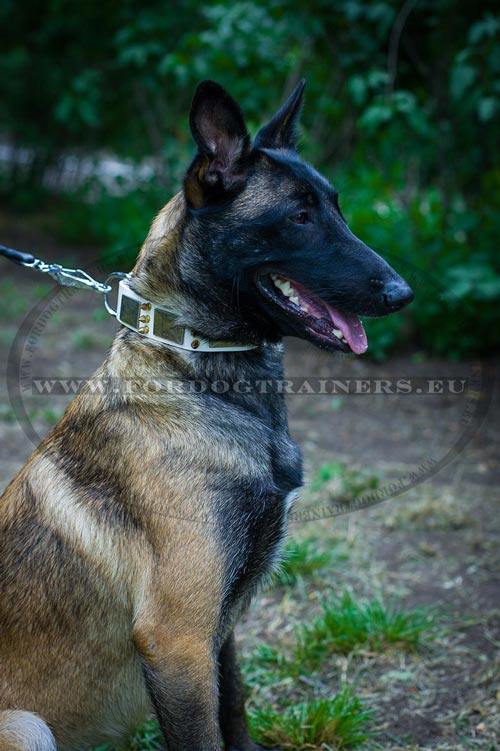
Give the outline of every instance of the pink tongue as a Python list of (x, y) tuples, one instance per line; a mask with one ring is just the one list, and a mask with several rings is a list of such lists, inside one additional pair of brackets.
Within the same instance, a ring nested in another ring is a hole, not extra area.
[(334, 326), (342, 331), (352, 351), (357, 354), (362, 354), (367, 350), (368, 346), (367, 338), (361, 321), (357, 315), (342, 313), (330, 305), (326, 304), (330, 317)]

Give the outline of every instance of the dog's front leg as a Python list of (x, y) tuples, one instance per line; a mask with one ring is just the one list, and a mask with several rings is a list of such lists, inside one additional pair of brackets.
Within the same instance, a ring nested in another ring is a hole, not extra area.
[(138, 627), (135, 631), (134, 641), (142, 661), (146, 685), (169, 751), (221, 751), (221, 740), (218, 719), (218, 696), (217, 665), (211, 644), (206, 640), (190, 633), (176, 634), (168, 633), (165, 629), (145, 628)]
[(219, 659), (220, 703), (219, 710), (220, 726), (226, 749), (230, 751), (255, 751), (258, 747), (251, 738), (249, 733), (244, 705), (244, 690), (236, 654), (234, 637), (232, 633), (224, 644), (220, 652)]
[(251, 737), (249, 732), (244, 704), (244, 688), (238, 663), (233, 633), (231, 634), (224, 644), (220, 652), (219, 662), (220, 698), (219, 713), (220, 725), (226, 751), (267, 751), (263, 747), (257, 744)]

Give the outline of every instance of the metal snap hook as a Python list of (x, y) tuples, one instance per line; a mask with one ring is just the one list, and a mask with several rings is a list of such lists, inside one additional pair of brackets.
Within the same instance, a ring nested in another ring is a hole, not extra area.
[[(112, 316), (116, 317), (117, 311), (112, 308), (109, 301), (108, 297), (112, 290), (110, 287), (110, 290), (104, 293), (104, 304), (107, 311)], [(129, 278), (129, 274), (124, 272), (111, 272), (105, 281), (105, 284), (108, 284), (109, 280), (115, 277), (122, 279)]]

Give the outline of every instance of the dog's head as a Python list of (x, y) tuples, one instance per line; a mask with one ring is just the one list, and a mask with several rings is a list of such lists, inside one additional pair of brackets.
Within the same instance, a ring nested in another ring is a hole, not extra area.
[(304, 82), (299, 83), (289, 98), (270, 121), (260, 130), (252, 144), (239, 106), (218, 83), (206, 81), (199, 85), (194, 97), (190, 114), (190, 128), (198, 150), (184, 180), (184, 191), (187, 213), (184, 233), (188, 247), (197, 249), (199, 265), (194, 275), (192, 263), (181, 263), (181, 274), (191, 297), (203, 298), (204, 305), (223, 303), (234, 317), (233, 331), (238, 332), (237, 321), (260, 337), (276, 340), (285, 335), (299, 336), (325, 349), (362, 353), (367, 349), (366, 336), (358, 316), (383, 316), (399, 310), (413, 299), (409, 285), (379, 256), (351, 232), (340, 210), (337, 192), (323, 177), (299, 157), (296, 146), (296, 129), (303, 98)]

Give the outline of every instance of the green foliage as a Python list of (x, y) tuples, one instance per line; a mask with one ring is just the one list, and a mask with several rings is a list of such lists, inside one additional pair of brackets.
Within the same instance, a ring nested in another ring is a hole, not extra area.
[[(500, 15), (492, 0), (466, 5), (455, 0), (419, 0), (398, 31), (401, 0), (338, 0), (334, 14), (324, 0), (302, 4), (292, 0), (185, 1), (174, 7), (157, 0), (144, 5), (135, 0), (79, 4), (64, 1), (22, 4), (7, 0), (0, 6), (0, 19), (9, 30), (0, 58), (1, 142), (10, 145), (10, 157), (0, 161), (0, 194), (15, 211), (44, 210), (50, 193), (48, 212), (53, 227), (68, 241), (94, 241), (106, 252), (119, 252), (122, 266), (130, 268), (153, 215), (178, 188), (193, 149), (186, 119), (194, 86), (204, 77), (219, 79), (239, 100), (254, 132), (302, 75), (307, 78), (307, 102), (304, 112), (302, 153), (338, 186), (351, 228), (413, 281), (417, 299), (407, 311), (385, 319), (366, 321), (370, 355), (380, 359), (397, 346), (411, 345), (452, 358), (489, 351), (497, 344), (494, 323), (499, 296), (500, 267), (496, 246), (499, 229)], [(103, 160), (118, 157), (131, 173), (130, 179), (101, 174)]]
[(323, 603), (323, 613), (309, 624), (302, 625), (297, 630), (297, 640), (294, 651), (294, 658), (297, 663), (310, 669), (316, 669), (329, 654), (336, 651), (346, 655), (358, 647), (373, 651), (382, 651), (391, 646), (406, 648), (415, 648), (429, 641), (437, 635), (435, 615), (427, 608), (417, 608), (410, 610), (402, 610), (392, 605), (387, 605), (378, 600), (364, 602), (356, 599), (347, 591), (342, 596), (332, 598)]
[(364, 319), (370, 353), (380, 360), (399, 343), (414, 342), (424, 350), (454, 358), (476, 352), (488, 352), (499, 343), (494, 324), (500, 296), (500, 265), (493, 249), (500, 229), (500, 214), (493, 206), (500, 198), (500, 171), (484, 174), (485, 201), (459, 194), (447, 195), (437, 187), (426, 188), (406, 199), (404, 185), (396, 174), (389, 184), (371, 170), (363, 170), (355, 186), (351, 177), (345, 193), (355, 195), (355, 203), (346, 202), (346, 214), (354, 231), (369, 245), (381, 253), (411, 284), (415, 293), (415, 299), (411, 306), (401, 313), (381, 319)]
[(301, 702), (278, 711), (270, 707), (252, 709), (249, 714), (249, 724), (255, 738), (260, 742), (271, 748), (293, 749), (299, 751), (327, 748), (337, 751), (356, 747), (371, 736), (370, 727), (373, 712), (365, 709), (360, 699), (354, 695), (348, 687), (331, 699), (318, 699), (308, 702)]
[(152, 719), (141, 724), (137, 729), (131, 741), (129, 751), (160, 751), (163, 747), (163, 739), (159, 730), (157, 722)]
[(28, 416), (31, 421), (41, 421), (50, 425), (55, 424), (59, 420), (63, 413), (63, 409), (58, 410), (45, 407), (47, 408), (31, 408), (28, 412)]
[(65, 196), (62, 210), (48, 212), (46, 223), (49, 229), (55, 232), (66, 241), (77, 244), (93, 242), (101, 244), (101, 261), (108, 267), (119, 265), (128, 271), (133, 265), (147, 233), (153, 217), (164, 204), (169, 196), (156, 188), (139, 187), (122, 195), (115, 195), (108, 193), (98, 186), (93, 187)]

